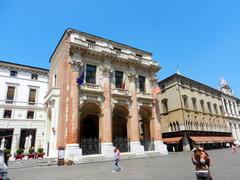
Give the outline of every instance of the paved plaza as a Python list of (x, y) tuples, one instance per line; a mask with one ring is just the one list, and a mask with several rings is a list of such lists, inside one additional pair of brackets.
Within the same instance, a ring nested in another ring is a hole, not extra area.
[[(112, 162), (107, 162), (84, 164), (77, 165), (73, 166), (55, 167), (48, 167), (25, 169), (9, 169), (9, 178), (12, 180), (44, 180), (42, 179), (51, 180), (79, 180), (77, 179), (86, 180), (195, 180), (194, 169), (190, 157), (192, 153), (190, 152), (179, 152), (181, 153), (171, 154), (168, 156), (153, 158), (138, 159), (126, 160), (121, 161), (121, 165), (124, 171), (112, 173)], [(232, 154), (230, 149), (223, 149), (221, 150), (215, 150), (207, 151), (211, 158), (213, 164), (211, 168), (211, 172), (214, 180), (240, 180), (240, 148), (238, 154)]]

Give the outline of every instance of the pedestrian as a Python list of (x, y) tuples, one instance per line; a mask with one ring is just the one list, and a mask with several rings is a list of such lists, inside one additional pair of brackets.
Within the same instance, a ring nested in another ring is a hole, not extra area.
[(203, 147), (196, 147), (198, 148), (194, 149), (194, 155), (192, 157), (192, 162), (195, 166), (195, 170), (197, 180), (212, 180), (209, 169), (210, 165), (210, 160), (209, 156), (205, 151)]
[(118, 148), (116, 147), (114, 147), (114, 152), (113, 150), (114, 154), (114, 158), (113, 167), (113, 172), (120, 171), (123, 169), (119, 166), (120, 156), (120, 152)]
[(231, 143), (232, 154), (233, 153), (237, 154), (235, 153), (237, 153), (236, 149), (236, 145), (233, 143)]

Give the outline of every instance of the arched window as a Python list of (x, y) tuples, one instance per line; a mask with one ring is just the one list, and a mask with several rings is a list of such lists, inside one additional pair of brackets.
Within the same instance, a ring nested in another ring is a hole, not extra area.
[(178, 120), (176, 123), (177, 125), (177, 130), (180, 131), (180, 128)]
[(176, 126), (175, 122), (173, 122), (174, 130), (175, 132), (176, 130)]
[(171, 131), (173, 131), (173, 127), (172, 123), (170, 123), (170, 127)]

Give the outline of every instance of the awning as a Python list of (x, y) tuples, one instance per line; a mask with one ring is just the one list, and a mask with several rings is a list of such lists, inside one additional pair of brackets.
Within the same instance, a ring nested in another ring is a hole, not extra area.
[(210, 136), (211, 140), (212, 138), (214, 142), (219, 143), (225, 142), (227, 141), (223, 138), (225, 137), (219, 136)]
[(213, 139), (209, 138), (211, 137), (205, 136), (190, 136), (190, 137), (196, 144), (205, 143), (214, 143)]
[(232, 142), (236, 140), (232, 137), (223, 137), (225, 140), (225, 142)]
[(172, 137), (170, 138), (163, 138), (163, 142), (167, 144), (174, 144), (179, 143), (179, 141), (183, 138), (181, 137)]

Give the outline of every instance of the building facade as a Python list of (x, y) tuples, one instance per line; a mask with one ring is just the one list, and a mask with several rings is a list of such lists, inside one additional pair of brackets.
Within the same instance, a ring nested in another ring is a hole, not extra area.
[(162, 143), (161, 127), (157, 100), (153, 90), (157, 84), (156, 73), (160, 68), (158, 64), (152, 59), (152, 54), (148, 52), (128, 46), (106, 39), (71, 29), (65, 30), (65, 32), (50, 59), (50, 68), (48, 93), (45, 98), (45, 102), (47, 106), (47, 114), (49, 126), (47, 143), (49, 141), (50, 152), (50, 156), (56, 156), (58, 146), (66, 146), (65, 153), (66, 158), (71, 158), (75, 161), (79, 161), (82, 155), (93, 154), (100, 154), (104, 156), (112, 156), (113, 146), (118, 146), (122, 152), (130, 152), (134, 154), (142, 154), (146, 151), (155, 151), (163, 154), (167, 154), (166, 146)]
[(31, 147), (39, 148), (40, 147), (44, 147), (45, 123), (45, 118), (44, 97), (47, 91), (48, 77), (48, 70), (34, 67), (17, 64), (3, 61), (0, 61), (0, 87), (1, 91), (0, 96), (0, 138), (1, 148), (11, 149), (12, 156), (18, 148), (27, 149)]
[(229, 127), (232, 133), (232, 135), (235, 140), (235, 141), (236, 144), (240, 144), (240, 107), (239, 109), (240, 104), (240, 100), (237, 98), (233, 96), (232, 91), (226, 80), (225, 80), (222, 78), (220, 82), (220, 86), (219, 90), (221, 91), (222, 101), (224, 112), (225, 117), (228, 119)]
[(229, 125), (229, 120), (222, 103), (222, 92), (218, 90), (180, 75), (179, 74), (175, 74), (159, 82), (159, 86), (161, 89), (161, 93), (159, 94), (160, 112), (162, 126), (163, 140), (168, 145), (168, 149), (171, 151), (191, 150), (196, 144), (204, 144), (206, 148), (216, 148), (225, 146), (227, 142), (231, 142), (235, 139), (233, 139)]

